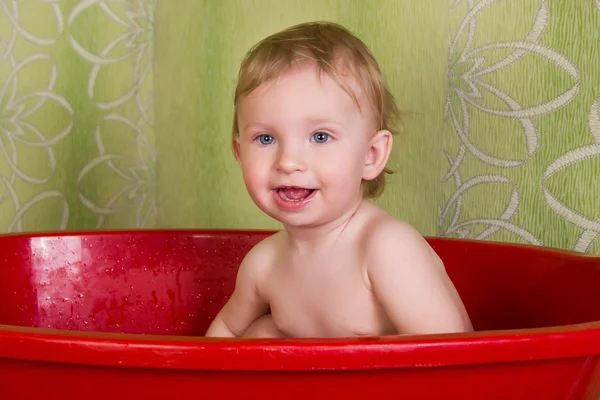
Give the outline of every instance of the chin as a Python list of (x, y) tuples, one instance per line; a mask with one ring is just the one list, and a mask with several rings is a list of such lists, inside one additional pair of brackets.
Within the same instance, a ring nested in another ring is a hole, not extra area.
[(293, 228), (315, 228), (329, 224), (334, 221), (329, 215), (325, 216), (312, 214), (313, 215), (288, 215), (290, 214), (282, 215), (280, 214), (276, 217), (274, 217), (286, 227)]
[(319, 221), (316, 221), (315, 218), (307, 215), (300, 215), (300, 213), (289, 213), (283, 212), (279, 210), (275, 207), (265, 207), (260, 209), (267, 215), (282, 224), (286, 227), (297, 228), (307, 228), (320, 225)]

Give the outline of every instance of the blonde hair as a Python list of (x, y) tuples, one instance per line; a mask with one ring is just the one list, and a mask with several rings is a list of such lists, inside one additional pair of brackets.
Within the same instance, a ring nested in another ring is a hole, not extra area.
[[(261, 41), (249, 50), (241, 65), (234, 97), (233, 135), (232, 139), (234, 143), (239, 133), (237, 118), (237, 110), (239, 101), (264, 83), (279, 76), (290, 69), (293, 63), (303, 60), (309, 60), (316, 63), (319, 73), (325, 72), (341, 86), (353, 99), (360, 109), (358, 97), (343, 81), (339, 67), (340, 61), (359, 85), (364, 93), (369, 99), (376, 118), (377, 131), (385, 129), (393, 134), (397, 134), (394, 124), (400, 117), (394, 98), (384, 82), (383, 75), (375, 58), (366, 45), (350, 31), (338, 24), (325, 22), (312, 22), (293, 26), (270, 36)], [(380, 196), (385, 186), (385, 173), (394, 173), (387, 168), (374, 179), (362, 183), (363, 196), (373, 198)]]

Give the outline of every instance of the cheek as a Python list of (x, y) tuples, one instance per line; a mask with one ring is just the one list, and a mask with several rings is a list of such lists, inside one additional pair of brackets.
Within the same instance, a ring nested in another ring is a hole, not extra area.
[(242, 164), (242, 172), (245, 180), (253, 182), (259, 181), (263, 174), (261, 170), (259, 162), (247, 162)]
[(254, 183), (264, 180), (268, 173), (269, 165), (269, 158), (266, 154), (248, 149), (243, 151), (241, 154), (241, 161), (240, 166), (245, 180)]
[(320, 167), (319, 170), (321, 176), (327, 180), (327, 186), (339, 186), (360, 185), (362, 178), (362, 168), (363, 164), (361, 154), (347, 152), (340, 152), (330, 153), (318, 163)]
[(333, 170), (339, 170), (343, 169), (350, 173), (355, 173), (358, 171), (362, 171), (362, 168), (366, 155), (363, 147), (354, 144), (352, 145), (340, 146), (331, 151), (324, 153), (324, 165)]

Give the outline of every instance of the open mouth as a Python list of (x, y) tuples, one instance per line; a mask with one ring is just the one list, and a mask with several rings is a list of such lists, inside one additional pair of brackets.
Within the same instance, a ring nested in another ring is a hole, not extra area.
[(293, 186), (282, 186), (275, 189), (279, 197), (283, 200), (289, 202), (300, 202), (305, 201), (313, 197), (316, 192), (316, 189), (312, 189)]

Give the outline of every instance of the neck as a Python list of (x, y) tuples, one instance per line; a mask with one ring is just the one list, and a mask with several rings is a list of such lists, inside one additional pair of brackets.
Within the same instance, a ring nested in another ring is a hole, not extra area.
[(292, 249), (302, 253), (313, 252), (318, 249), (325, 248), (336, 242), (341, 235), (352, 220), (363, 203), (367, 201), (361, 198), (358, 202), (345, 213), (338, 218), (321, 225), (309, 226), (301, 226), (303, 227), (283, 225), (288, 235)]

